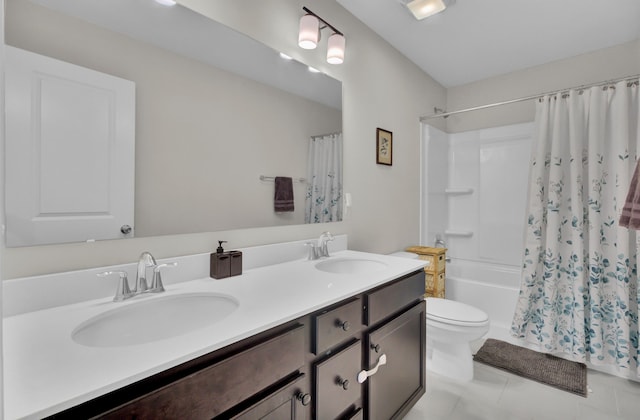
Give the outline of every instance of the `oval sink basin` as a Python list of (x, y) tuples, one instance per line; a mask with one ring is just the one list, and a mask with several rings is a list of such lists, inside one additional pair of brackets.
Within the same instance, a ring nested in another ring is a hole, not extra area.
[(76, 343), (91, 347), (114, 347), (135, 345), (148, 343), (159, 340), (179, 336), (221, 321), (235, 311), (240, 304), (231, 297), (213, 294), (181, 294), (140, 301), (108, 311), (89, 319), (76, 327), (72, 333), (72, 338)]
[(340, 274), (366, 274), (382, 270), (386, 268), (387, 264), (379, 261), (366, 259), (344, 258), (340, 258), (336, 259), (323, 261), (316, 264), (315, 268), (324, 272)]

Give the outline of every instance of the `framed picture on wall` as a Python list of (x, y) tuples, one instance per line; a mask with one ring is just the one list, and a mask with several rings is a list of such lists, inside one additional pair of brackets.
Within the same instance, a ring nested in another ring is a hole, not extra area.
[(379, 128), (377, 128), (376, 133), (377, 143), (376, 162), (380, 164), (391, 166), (392, 164), (392, 132)]

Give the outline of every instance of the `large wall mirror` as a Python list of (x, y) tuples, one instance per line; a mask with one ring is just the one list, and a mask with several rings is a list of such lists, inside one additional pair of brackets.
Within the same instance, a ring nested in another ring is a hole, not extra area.
[[(181, 6), (164, 7), (151, 0), (6, 0), (5, 39), (7, 45), (127, 80), (135, 83), (135, 187), (133, 233), (118, 233), (123, 238), (204, 232), (305, 223), (305, 198), (310, 180), (309, 175), (311, 140), (342, 132), (342, 90), (340, 82), (324, 74), (311, 72), (306, 65), (280, 57), (279, 53), (210, 19)], [(294, 211), (274, 212), (274, 178), (278, 176), (293, 177)], [(45, 242), (21, 243), (16, 246), (70, 242), (62, 237)], [(7, 186), (14, 181), (7, 175)]]

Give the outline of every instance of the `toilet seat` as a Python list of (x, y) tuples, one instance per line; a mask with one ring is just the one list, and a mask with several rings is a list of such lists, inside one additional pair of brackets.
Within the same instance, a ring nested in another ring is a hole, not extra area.
[(488, 323), (489, 319), (487, 314), (481, 310), (469, 305), (451, 300), (438, 298), (432, 298), (430, 297), (426, 299), (427, 304), (426, 306), (427, 318), (449, 324), (463, 326), (480, 326)]

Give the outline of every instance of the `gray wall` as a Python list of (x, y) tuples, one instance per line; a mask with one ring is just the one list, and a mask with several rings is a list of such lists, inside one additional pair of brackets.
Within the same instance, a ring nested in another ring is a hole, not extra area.
[[(640, 70), (640, 39), (632, 42), (565, 59), (515, 72), (447, 89), (447, 112), (544, 93), (639, 74)], [(446, 131), (451, 133), (532, 121), (535, 113), (535, 100), (450, 116), (446, 120)]]

